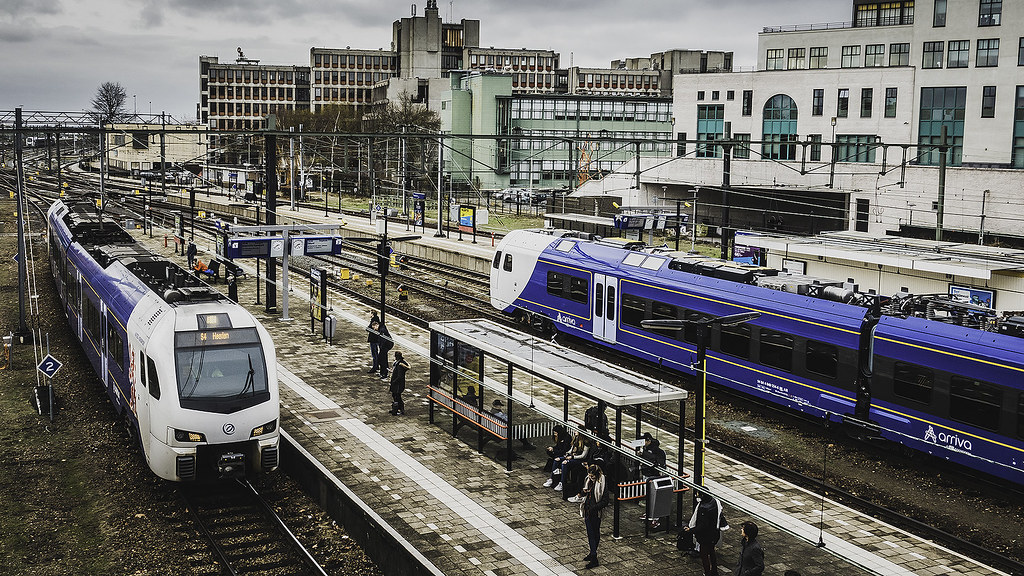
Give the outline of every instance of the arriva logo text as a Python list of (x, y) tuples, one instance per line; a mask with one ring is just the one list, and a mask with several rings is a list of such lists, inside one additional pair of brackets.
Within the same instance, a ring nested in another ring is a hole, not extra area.
[(925, 442), (931, 442), (936, 444), (945, 445), (950, 449), (963, 452), (964, 451), (971, 452), (973, 448), (971, 440), (966, 438), (962, 438), (957, 435), (948, 433), (943, 431), (936, 432), (933, 426), (929, 425), (925, 433), (924, 438)]
[(577, 322), (574, 318), (567, 316), (563, 315), (562, 313), (558, 313), (556, 319), (557, 322), (570, 326), (575, 327), (577, 326)]

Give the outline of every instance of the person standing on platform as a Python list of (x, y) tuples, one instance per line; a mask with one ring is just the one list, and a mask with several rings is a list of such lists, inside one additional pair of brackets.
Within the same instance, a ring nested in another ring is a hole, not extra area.
[(388, 357), (390, 350), (394, 347), (394, 343), (388, 330), (385, 324), (382, 322), (378, 324), (379, 328), (379, 343), (378, 362), (380, 369), (380, 376), (381, 380), (388, 381), (389, 365)]
[(193, 268), (195, 259), (197, 255), (197, 247), (194, 242), (189, 241), (186, 251), (188, 266), (191, 270)]
[(605, 412), (606, 408), (606, 404), (604, 400), (598, 400), (597, 405), (586, 410), (584, 416), (584, 425), (585, 429), (591, 431), (602, 440), (610, 440), (609, 425), (607, 414)]
[(370, 349), (372, 361), (372, 366), (367, 373), (376, 373), (380, 369), (379, 362), (379, 345), (380, 339), (378, 334), (379, 330), (379, 316), (374, 311), (371, 320), (366, 329), (368, 336), (368, 341)]
[(722, 504), (708, 492), (700, 491), (697, 496), (698, 503), (691, 518), (688, 527), (696, 543), (696, 550), (702, 561), (704, 576), (718, 576), (717, 558), (715, 549), (721, 538), (721, 533), (729, 527), (722, 510)]
[(600, 467), (596, 465), (590, 465), (588, 471), (588, 476), (582, 492), (584, 498), (580, 505), (580, 514), (584, 521), (586, 527), (589, 547), (589, 554), (583, 559), (588, 562), (584, 568), (590, 569), (597, 567), (599, 563), (597, 553), (600, 537), (600, 526), (604, 508), (609, 504), (609, 492), (606, 488), (605, 478)]
[(760, 541), (757, 540), (759, 530), (755, 523), (748, 521), (741, 525), (742, 538), (741, 545), (741, 551), (734, 576), (762, 576), (764, 569), (764, 555)]
[(404, 403), (402, 399), (402, 394), (406, 387), (406, 374), (409, 368), (409, 364), (404, 359), (402, 352), (396, 351), (394, 355), (395, 361), (391, 371), (390, 390), (393, 401), (391, 411), (391, 415), (404, 415)]

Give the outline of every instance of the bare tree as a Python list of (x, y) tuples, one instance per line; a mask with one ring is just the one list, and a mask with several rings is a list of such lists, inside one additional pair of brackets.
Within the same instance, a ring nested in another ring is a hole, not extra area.
[(112, 82), (104, 82), (98, 88), (95, 96), (92, 101), (92, 106), (98, 120), (105, 124), (109, 122), (119, 120), (126, 114), (125, 105), (127, 94), (125, 88), (118, 83)]

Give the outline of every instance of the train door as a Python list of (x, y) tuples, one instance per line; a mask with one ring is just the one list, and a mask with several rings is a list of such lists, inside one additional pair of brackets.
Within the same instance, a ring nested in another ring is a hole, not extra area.
[(593, 292), (593, 328), (595, 338), (614, 344), (616, 340), (616, 320), (617, 278), (603, 274), (595, 274)]
[(99, 321), (100, 325), (98, 338), (100, 349), (99, 357), (101, 370), (101, 380), (104, 386), (108, 388), (116, 384), (110, 376), (108, 368), (109, 358), (109, 347), (107, 331), (108, 327), (107, 308), (104, 302), (100, 299), (99, 304), (100, 304), (99, 311), (100, 317)]
[(150, 420), (150, 396), (151, 380), (153, 384), (152, 388), (158, 390), (156, 371), (153, 361), (139, 350), (134, 357), (137, 363), (137, 379), (134, 387), (135, 401), (135, 411), (139, 429), (139, 439), (143, 449), (149, 460)]

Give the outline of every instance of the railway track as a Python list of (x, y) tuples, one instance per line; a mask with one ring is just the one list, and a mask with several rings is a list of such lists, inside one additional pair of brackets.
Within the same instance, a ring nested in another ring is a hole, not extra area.
[[(1012, 574), (1024, 574), (1024, 564), (1018, 559), (987, 548), (957, 534), (961, 530), (943, 529), (931, 526), (899, 511), (839, 487), (822, 479), (781, 464), (774, 458), (767, 458), (712, 437), (709, 444), (712, 448), (739, 460), (781, 476), (815, 493), (824, 494), (849, 506), (930, 539)], [(473, 277), (464, 270), (455, 270), (441, 264), (409, 258), (405, 264), (407, 271), (392, 272), (389, 276), (391, 284), (403, 283), (413, 287), (424, 296), (441, 302), (435, 309), (444, 311), (436, 315), (426, 316), (423, 311), (392, 300), (388, 304), (388, 312), (421, 327), (438, 318), (451, 319), (485, 316), (511, 326), (514, 322), (490, 308), (484, 275)], [(347, 267), (369, 278), (377, 278), (376, 255), (371, 245), (352, 243), (349, 256), (316, 260), (299, 258), (293, 260), (292, 271), (308, 274), (308, 268), (313, 262)], [(690, 378), (606, 349), (565, 338), (562, 344), (580, 349), (588, 353), (611, 357), (613, 362), (661, 379), (689, 384)], [(753, 410), (770, 413), (772, 418), (797, 423), (808, 430), (815, 429), (828, 440), (849, 448), (859, 445), (828, 430), (822, 432), (821, 423), (759, 404)], [(644, 419), (671, 433), (678, 433), (678, 417), (673, 411), (659, 407), (644, 414)], [(362, 290), (334, 280), (332, 288), (374, 306), (379, 305), (379, 289)], [(990, 498), (1010, 497), (1024, 500), (1019, 491), (1008, 490), (1003, 486), (992, 484), (988, 490)], [(750, 400), (726, 389), (710, 386), (719, 400), (727, 396), (730, 402), (750, 404)], [(196, 220), (197, 232), (213, 232), (214, 226)], [(453, 276), (461, 281), (438, 285), (435, 277)], [(966, 483), (984, 482), (966, 473), (959, 476), (959, 481)], [(692, 430), (687, 429), (686, 436), (693, 438)]]
[(211, 549), (223, 567), (225, 573), (232, 575), (265, 575), (327, 576), (323, 569), (275, 512), (273, 508), (248, 481), (239, 481), (221, 486), (182, 486), (179, 490), (180, 499), (189, 512), (197, 529), (208, 542)]

